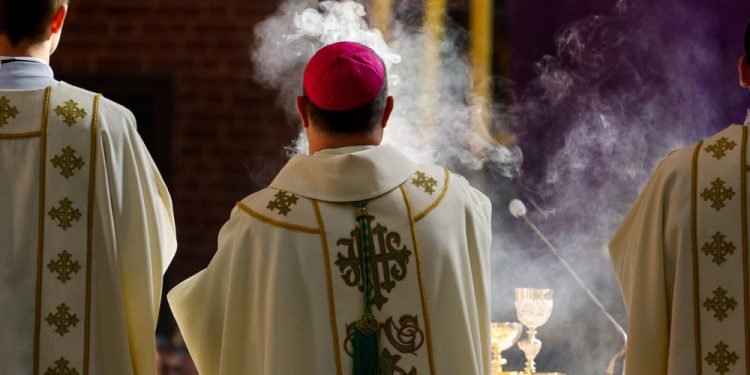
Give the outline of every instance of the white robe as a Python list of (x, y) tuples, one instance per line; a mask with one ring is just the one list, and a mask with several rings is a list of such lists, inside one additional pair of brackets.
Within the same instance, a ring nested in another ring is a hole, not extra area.
[[(78, 374), (154, 374), (156, 369), (155, 331), (160, 301), (162, 277), (176, 250), (175, 230), (170, 196), (155, 165), (138, 134), (134, 117), (127, 109), (111, 101), (66, 84), (53, 82), (49, 90), (28, 88), (53, 78), (48, 67), (37, 64), (24, 69), (31, 74), (14, 81), (4, 69), (0, 73), (0, 186), (0, 332), (0, 374), (66, 373), (74, 370)], [(66, 222), (53, 216), (51, 209), (60, 209), (58, 192), (65, 192), (67, 198), (87, 195), (89, 200), (71, 198), (73, 206), (83, 214)], [(59, 300), (65, 302), (75, 318), (63, 331), (50, 317)], [(75, 254), (69, 262), (77, 264), (75, 272), (64, 273), (56, 268), (62, 261), (60, 250)], [(63, 163), (64, 147), (70, 145), (80, 155), (91, 154), (72, 164)]]
[[(746, 294), (749, 286), (742, 281), (747, 268), (743, 255), (747, 258), (747, 235), (742, 239), (747, 230), (743, 221), (740, 195), (745, 195), (748, 177), (745, 172), (747, 161), (742, 135), (747, 130), (736, 124), (698, 144), (672, 152), (660, 164), (625, 218), (610, 244), (611, 255), (629, 315), (626, 375), (748, 374), (747, 354), (744, 349), (748, 334), (747, 305), (743, 304), (743, 284)], [(718, 285), (729, 290), (730, 304), (717, 307), (711, 293)], [(720, 176), (734, 192), (723, 197), (713, 197), (710, 189)], [(721, 231), (720, 238), (732, 243), (735, 249), (719, 256), (712, 242)], [(726, 145), (731, 138), (731, 147), (721, 148), (722, 142)]]
[(361, 317), (363, 306), (358, 250), (351, 242), (356, 224), (352, 202), (367, 200), (376, 252), (373, 268), (376, 287), (373, 311), (380, 324), (381, 361), (387, 374), (490, 374), (489, 309), (489, 266), (491, 206), (489, 200), (460, 177), (436, 166), (415, 164), (391, 146), (351, 147), (321, 151), (312, 156), (295, 156), (282, 170), (270, 186), (240, 201), (220, 233), (217, 252), (208, 267), (173, 289), (167, 297), (200, 374), (352, 374), (350, 325)]

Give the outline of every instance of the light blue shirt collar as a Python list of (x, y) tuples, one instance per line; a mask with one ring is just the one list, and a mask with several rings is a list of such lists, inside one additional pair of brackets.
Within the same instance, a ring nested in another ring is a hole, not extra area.
[(34, 90), (41, 89), (58, 83), (54, 78), (54, 73), (51, 67), (47, 63), (40, 59), (31, 57), (8, 57), (0, 56), (0, 90)]

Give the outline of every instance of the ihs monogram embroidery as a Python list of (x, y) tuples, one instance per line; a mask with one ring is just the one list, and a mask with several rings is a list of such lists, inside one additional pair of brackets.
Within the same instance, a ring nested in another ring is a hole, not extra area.
[(74, 209), (72, 205), (74, 203), (67, 198), (65, 198), (59, 202), (60, 206), (55, 208), (54, 206), (48, 213), (53, 220), (58, 220), (58, 226), (65, 230), (71, 227), (73, 221), (78, 221), (81, 217), (81, 213), (78, 209)]
[(701, 196), (706, 202), (710, 201), (712, 202), (711, 207), (719, 211), (725, 206), (724, 202), (727, 200), (731, 200), (735, 194), (735, 193), (731, 187), (725, 187), (725, 181), (718, 178), (711, 182), (712, 187), (710, 189), (706, 188), (701, 194)]
[(70, 364), (63, 356), (59, 360), (55, 361), (55, 367), (50, 367), (45, 371), (44, 375), (79, 375), (75, 367), (71, 368), (67, 366)]
[(87, 115), (86, 111), (78, 106), (78, 104), (73, 100), (69, 100), (65, 102), (65, 106), (57, 106), (55, 109), (55, 113), (59, 116), (64, 118), (64, 122), (69, 126), (72, 126), (76, 124), (79, 118), (82, 119)]
[[(384, 296), (384, 292), (390, 292), (396, 285), (396, 281), (403, 281), (407, 275), (407, 266), (411, 253), (402, 242), (400, 234), (396, 232), (388, 232), (387, 228), (379, 224), (372, 227), (372, 223), (375, 218), (370, 215), (367, 220), (372, 230), (372, 236), (374, 243), (374, 254), (371, 254), (370, 261), (372, 276), (373, 295), (371, 303), (381, 310), (384, 304), (388, 302), (388, 298)], [(351, 237), (339, 239), (336, 246), (347, 246), (347, 254), (338, 253), (336, 262), (342, 277), (346, 284), (351, 287), (358, 287), (359, 291), (364, 291), (364, 276), (361, 268), (363, 250), (356, 238), (361, 238), (359, 232), (359, 225), (351, 233)]]
[(413, 185), (421, 188), (427, 193), (431, 195), (434, 193), (438, 182), (434, 178), (427, 176), (425, 173), (417, 171), (416, 174), (416, 178), (413, 178), (412, 181)]
[(70, 314), (70, 308), (64, 303), (55, 308), (58, 310), (55, 314), (50, 313), (45, 319), (50, 326), (55, 326), (56, 328), (55, 332), (62, 336), (69, 332), (68, 328), (72, 326), (76, 327), (79, 321), (78, 317), (74, 314)]
[(58, 254), (58, 258), (57, 261), (51, 261), (47, 266), (52, 273), (58, 273), (58, 278), (63, 284), (72, 279), (69, 275), (76, 274), (82, 269), (78, 261), (71, 261), (71, 254), (64, 250), (62, 253)]
[[(417, 356), (417, 352), (423, 345), (425, 341), (425, 335), (420, 325), (416, 315), (403, 315), (396, 324), (392, 317), (387, 319), (378, 329), (386, 339), (389, 344), (399, 353)], [(398, 354), (393, 355), (387, 347), (382, 349), (380, 356), (382, 374), (397, 374), (416, 375), (417, 371), (414, 367), (408, 372), (398, 366), (398, 362), (403, 358)], [(346, 325), (347, 336), (344, 343), (344, 350), (349, 356), (353, 356), (353, 343), (357, 321)]]
[(727, 151), (732, 151), (736, 146), (736, 142), (732, 141), (725, 137), (721, 137), (716, 143), (709, 146), (704, 150), (709, 153), (713, 153), (713, 157), (719, 160), (725, 156)]
[(716, 367), (715, 371), (722, 375), (730, 371), (729, 366), (734, 365), (739, 358), (735, 351), (729, 351), (729, 347), (721, 340), (715, 347), (715, 351), (707, 354), (705, 360), (711, 365), (715, 365)]
[(16, 118), (19, 114), (17, 107), (10, 105), (10, 100), (3, 96), (0, 99), (0, 128), (8, 124), (9, 118)]
[(737, 301), (733, 298), (727, 297), (727, 291), (720, 287), (719, 287), (713, 291), (714, 296), (715, 297), (711, 299), (707, 298), (703, 305), (708, 311), (714, 310), (714, 317), (721, 321), (728, 316), (726, 311), (734, 310), (737, 305)]
[(287, 216), (291, 211), (291, 207), (297, 203), (298, 199), (297, 195), (287, 193), (286, 191), (279, 191), (275, 196), (275, 200), (269, 202), (266, 208), (272, 211), (277, 210), (280, 215)]
[(67, 179), (74, 175), (74, 170), (76, 169), (81, 170), (85, 163), (82, 158), (76, 156), (76, 151), (72, 147), (68, 146), (62, 150), (62, 155), (55, 155), (51, 161), (52, 165), (56, 168), (60, 168), (60, 174)]
[(701, 249), (706, 255), (713, 255), (712, 261), (719, 265), (720, 265), (726, 261), (726, 255), (732, 255), (737, 247), (731, 242), (725, 242), (725, 235), (717, 231), (712, 237), (712, 242), (705, 243)]

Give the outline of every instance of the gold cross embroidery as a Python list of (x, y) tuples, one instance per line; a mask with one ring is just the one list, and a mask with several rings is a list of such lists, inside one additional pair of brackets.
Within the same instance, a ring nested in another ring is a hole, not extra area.
[(45, 319), (50, 326), (55, 326), (56, 328), (55, 332), (62, 336), (69, 332), (68, 328), (72, 326), (76, 327), (79, 321), (78, 317), (74, 314), (70, 314), (70, 308), (64, 303), (56, 308), (57, 312), (55, 314), (49, 313)]
[(64, 358), (65, 357), (60, 357), (60, 359), (55, 362), (55, 367), (50, 367), (45, 371), (44, 375), (80, 375), (74, 367), (71, 368), (67, 366), (71, 363)]
[(712, 202), (711, 207), (717, 211), (721, 210), (725, 206), (724, 202), (727, 200), (731, 200), (735, 194), (735, 193), (731, 187), (725, 187), (725, 182), (719, 178), (718, 178), (711, 182), (711, 189), (706, 188), (701, 194), (701, 196), (706, 202), (710, 201)]
[(54, 206), (48, 213), (53, 220), (58, 220), (58, 226), (65, 230), (66, 230), (72, 226), (71, 222), (80, 220), (81, 216), (81, 212), (79, 210), (72, 207), (73, 202), (66, 197), (63, 200), (59, 201), (60, 206), (55, 208)]
[(412, 183), (417, 187), (421, 188), (427, 193), (431, 195), (434, 193), (438, 182), (433, 178), (428, 176), (424, 173), (419, 171), (415, 173), (417, 177), (412, 179)]
[(725, 137), (721, 137), (716, 143), (709, 146), (704, 150), (709, 153), (713, 153), (713, 157), (719, 160), (725, 156), (727, 151), (732, 151), (736, 146), (736, 142), (732, 141)]
[(85, 110), (79, 107), (77, 103), (73, 100), (69, 100), (65, 102), (65, 107), (58, 105), (55, 109), (55, 113), (59, 116), (64, 118), (64, 122), (69, 126), (72, 126), (76, 124), (78, 118), (83, 119), (87, 114)]
[(19, 114), (17, 107), (10, 105), (10, 100), (3, 96), (0, 99), (0, 128), (8, 124), (8, 118), (16, 118)]
[(721, 321), (728, 316), (726, 311), (734, 310), (737, 305), (736, 299), (727, 296), (727, 291), (720, 287), (719, 287), (713, 291), (714, 297), (712, 298), (707, 298), (703, 305), (708, 311), (714, 310), (714, 317)]
[(76, 151), (72, 147), (68, 146), (62, 150), (62, 155), (55, 155), (51, 161), (52, 165), (56, 168), (60, 168), (60, 174), (67, 179), (75, 174), (74, 171), (76, 169), (81, 170), (85, 163), (82, 158), (76, 156)]
[(726, 242), (725, 240), (726, 236), (718, 231), (712, 236), (712, 242), (705, 243), (701, 249), (706, 255), (713, 255), (712, 261), (718, 265), (720, 265), (726, 261), (726, 255), (732, 255), (736, 249), (736, 247), (733, 242)]
[(715, 371), (722, 375), (730, 371), (729, 366), (734, 365), (739, 358), (736, 352), (727, 350), (730, 348), (721, 340), (715, 347), (715, 351), (708, 353), (705, 359), (710, 365), (715, 365), (716, 367)]
[[(373, 253), (367, 257), (371, 272), (371, 278), (373, 291), (371, 299), (372, 304), (381, 310), (389, 300), (388, 295), (399, 283), (407, 278), (408, 266), (412, 253), (402, 241), (401, 235), (395, 231), (390, 231), (384, 226), (379, 223), (373, 226), (374, 216), (370, 215), (365, 218), (370, 226)], [(346, 285), (363, 290), (368, 277), (362, 267), (363, 259), (366, 255), (364, 245), (359, 239), (363, 237), (359, 225), (350, 232), (350, 238), (342, 238), (335, 242), (337, 246), (345, 247), (347, 249), (338, 253), (335, 263)]]
[(272, 211), (277, 210), (280, 215), (287, 216), (291, 211), (291, 206), (295, 205), (298, 201), (298, 197), (293, 194), (289, 194), (285, 191), (279, 191), (275, 196), (275, 200), (269, 202), (266, 208)]
[(64, 251), (56, 256), (58, 257), (57, 261), (51, 261), (47, 266), (51, 273), (58, 273), (58, 279), (64, 284), (71, 279), (70, 274), (76, 274), (80, 271), (81, 267), (78, 261), (73, 262), (71, 259), (72, 258), (71, 254), (64, 250)]

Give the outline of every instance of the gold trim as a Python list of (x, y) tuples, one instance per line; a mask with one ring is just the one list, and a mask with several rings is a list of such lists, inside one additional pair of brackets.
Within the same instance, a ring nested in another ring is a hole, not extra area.
[[(425, 323), (425, 332), (427, 345), (430, 370), (431, 375), (436, 373), (435, 369), (432, 343), (431, 326), (429, 312), (423, 279), (424, 279), (416, 231), (416, 220), (412, 215), (412, 206), (407, 190), (403, 184), (400, 187), (407, 211), (407, 216), (410, 222), (410, 228), (413, 241), (414, 250), (416, 261), (421, 302), (423, 310), (423, 316)], [(447, 191), (447, 179), (446, 181), (446, 189)]]
[(444, 186), (440, 194), (435, 201), (434, 201), (424, 210), (412, 219), (416, 222), (424, 218), (442, 202), (447, 193), (450, 182), (450, 173), (448, 169), (444, 168), (445, 177), (444, 182)]
[(342, 375), (342, 369), (338, 330), (333, 288), (332, 275), (329, 250), (325, 227), (325, 225), (321, 215), (318, 203), (316, 200), (312, 200), (312, 203), (316, 218), (319, 228), (324, 262), (325, 266), (326, 274), (327, 291), (329, 306), (329, 311), (330, 321), (333, 339), (334, 352), (336, 363), (336, 371), (337, 375)]
[(39, 198), (38, 232), (37, 267), (36, 294), (35, 323), (34, 349), (33, 358), (33, 374), (39, 374), (40, 348), (41, 308), (42, 290), (42, 277), (44, 270), (44, 241), (45, 199), (46, 161), (47, 157), (46, 152), (46, 144), (47, 140), (46, 136), (48, 120), (48, 116), (51, 93), (51, 87), (48, 87), (45, 92), (45, 97), (43, 106), (42, 121), (40, 133), (41, 138), (40, 145), (40, 169)]
[(93, 229), (94, 209), (95, 187), (95, 178), (97, 157), (98, 135), (98, 119), (99, 105), (101, 94), (98, 94), (94, 97), (91, 126), (91, 135), (89, 173), (89, 189), (88, 193), (87, 234), (86, 277), (86, 292), (84, 326), (84, 342), (83, 365), (82, 371), (83, 375), (87, 375), (89, 371), (90, 339), (91, 307), (92, 270), (93, 246)]
[(37, 131), (33, 132), (20, 133), (8, 134), (0, 134), (0, 140), (17, 139), (24, 139), (40, 137), (42, 136), (42, 131)]
[(287, 223), (272, 219), (258, 213), (242, 203), (243, 202), (237, 202), (237, 207), (259, 220), (264, 222), (268, 224), (280, 227), (291, 230), (296, 231), (313, 234), (319, 234), (321, 229), (308, 227), (305, 226)]
[(697, 188), (698, 158), (700, 150), (704, 141), (700, 141), (696, 146), (693, 152), (692, 161), (691, 192), (691, 229), (693, 272), (693, 285), (694, 317), (695, 343), (696, 352), (695, 356), (696, 366), (696, 375), (700, 375), (702, 371), (701, 326), (700, 322), (699, 263), (697, 229)]
[(748, 285), (749, 278), (748, 271), (748, 238), (747, 227), (748, 223), (747, 206), (747, 179), (744, 172), (744, 166), (746, 162), (747, 144), (747, 127), (742, 127), (742, 136), (740, 154), (740, 172), (739, 176), (740, 180), (741, 209), (742, 241), (743, 267), (744, 310), (745, 351), (744, 351), (746, 371), (750, 371), (750, 356), (747, 351), (750, 346), (750, 333), (748, 330), (748, 324), (750, 324), (750, 297)]

